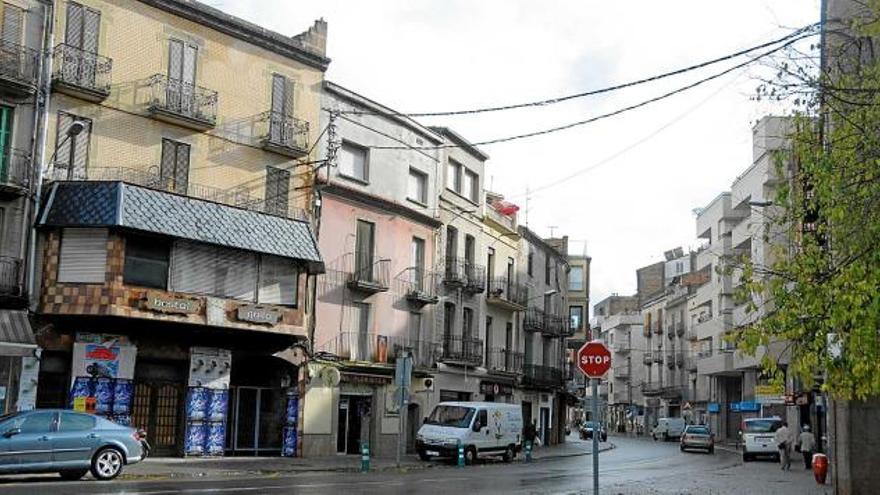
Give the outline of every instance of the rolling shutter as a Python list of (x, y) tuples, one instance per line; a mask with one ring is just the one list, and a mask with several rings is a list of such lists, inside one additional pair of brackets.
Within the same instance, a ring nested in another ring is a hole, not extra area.
[(107, 247), (108, 231), (104, 229), (68, 229), (62, 231), (58, 277), (58, 281), (62, 283), (68, 282), (73, 283), (104, 283), (107, 269)]
[(162, 151), (160, 167), (160, 175), (163, 187), (168, 190), (181, 194), (186, 194), (188, 189), (188, 180), (190, 160), (190, 145), (178, 142), (168, 139), (163, 139), (162, 144)]
[(187, 241), (177, 241), (174, 246), (172, 256), (171, 285), (172, 291), (209, 295), (220, 297), (254, 301), (257, 283), (257, 271), (256, 254)]
[(265, 198), (266, 212), (278, 215), (287, 215), (289, 207), (289, 197), (290, 171), (274, 167), (268, 166), (266, 174)]
[(296, 265), (290, 260), (276, 256), (262, 255), (260, 265), (260, 274), (258, 302), (268, 304), (297, 305), (297, 277), (298, 271)]
[(22, 44), (22, 32), (23, 10), (8, 3), (3, 3), (3, 10), (2, 35), (2, 42), (18, 45)]

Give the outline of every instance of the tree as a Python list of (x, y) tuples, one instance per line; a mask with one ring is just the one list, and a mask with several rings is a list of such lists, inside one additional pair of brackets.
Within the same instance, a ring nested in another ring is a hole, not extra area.
[[(760, 98), (787, 99), (794, 104), (794, 130), (790, 136), (790, 149), (777, 156), (777, 172), (788, 173), (789, 180), (778, 188), (774, 204), (775, 215), (768, 222), (765, 239), (774, 228), (785, 232), (785, 241), (774, 244), (772, 261), (763, 267), (744, 259), (739, 266), (745, 282), (735, 296), (747, 301), (751, 310), (763, 309), (763, 318), (731, 335), (742, 352), (753, 355), (773, 343), (785, 343), (789, 357), (788, 372), (810, 386), (820, 376), (822, 389), (839, 399), (862, 399), (880, 395), (880, 67), (874, 54), (874, 41), (880, 33), (880, 1), (870, 0), (867, 12), (845, 30), (826, 33), (825, 64), (816, 64), (819, 47), (811, 47), (810, 54), (792, 50), (779, 65), (776, 78), (759, 86)], [(761, 360), (766, 371), (780, 377), (778, 363), (768, 354)]]

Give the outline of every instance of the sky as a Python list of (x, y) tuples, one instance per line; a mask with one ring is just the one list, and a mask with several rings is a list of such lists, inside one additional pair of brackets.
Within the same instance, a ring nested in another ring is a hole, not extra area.
[[(301, 33), (318, 17), (328, 21), (328, 56), (332, 59), (326, 78), (401, 112), (445, 111), (540, 100), (590, 90), (680, 68), (784, 36), (794, 29), (819, 20), (819, 0), (657, 1), (513, 0), (202, 0), (213, 6), (286, 35)], [(761, 116), (785, 112), (784, 107), (753, 98), (759, 79), (773, 73), (766, 65), (754, 65), (675, 96), (613, 118), (540, 137), (482, 147), (489, 155), (485, 186), (521, 206), (519, 221), (541, 235), (569, 235), (570, 252), (592, 256), (590, 296), (593, 304), (614, 293), (635, 293), (635, 269), (663, 259), (663, 252), (675, 247), (696, 248), (702, 243), (695, 236), (695, 209), (706, 205), (752, 163), (751, 127)], [(479, 115), (420, 119), (424, 124), (449, 126), (473, 142), (554, 127), (612, 111), (696, 81), (732, 65), (726, 64), (640, 87), (543, 107)]]

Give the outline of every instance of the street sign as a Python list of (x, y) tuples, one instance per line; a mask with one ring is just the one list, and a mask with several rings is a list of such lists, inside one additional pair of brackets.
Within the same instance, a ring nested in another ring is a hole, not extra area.
[(605, 375), (610, 368), (611, 364), (611, 354), (607, 347), (600, 341), (592, 341), (586, 343), (578, 350), (577, 357), (577, 366), (583, 374), (590, 378), (600, 378)]

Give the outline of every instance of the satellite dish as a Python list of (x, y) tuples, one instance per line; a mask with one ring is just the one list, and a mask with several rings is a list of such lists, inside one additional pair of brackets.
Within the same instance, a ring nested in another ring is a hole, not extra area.
[(338, 369), (334, 367), (325, 367), (320, 373), (320, 377), (325, 386), (330, 387), (335, 387), (339, 385), (341, 379), (341, 375)]

